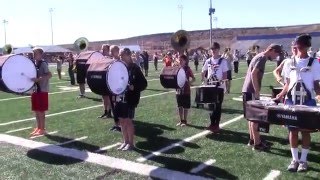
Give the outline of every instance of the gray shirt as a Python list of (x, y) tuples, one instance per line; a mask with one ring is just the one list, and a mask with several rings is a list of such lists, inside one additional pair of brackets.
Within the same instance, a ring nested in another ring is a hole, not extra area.
[(267, 60), (267, 57), (262, 53), (261, 53), (257, 55), (252, 59), (247, 71), (246, 77), (243, 85), (242, 92), (252, 93), (256, 93), (255, 92), (252, 81), (252, 76), (251, 74), (254, 69), (258, 69), (259, 70), (258, 75), (258, 80), (259, 88), (261, 88), (261, 84), (265, 69), (265, 65)]
[[(38, 68), (37, 75), (38, 79), (39, 77), (47, 75), (49, 72), (49, 70), (47, 62), (44, 60), (42, 60), (37, 63), (41, 65)], [(49, 90), (49, 80), (43, 80), (39, 82), (39, 85), (41, 92), (48, 92)]]

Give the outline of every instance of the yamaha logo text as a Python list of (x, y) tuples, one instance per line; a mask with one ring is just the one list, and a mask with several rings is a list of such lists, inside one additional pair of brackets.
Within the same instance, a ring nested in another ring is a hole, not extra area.
[(297, 121), (298, 119), (298, 117), (294, 115), (279, 114), (276, 115), (278, 119), (279, 118), (289, 120), (293, 120)]

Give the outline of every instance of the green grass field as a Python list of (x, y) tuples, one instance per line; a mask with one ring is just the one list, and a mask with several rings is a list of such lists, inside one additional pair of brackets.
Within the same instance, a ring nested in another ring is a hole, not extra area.
[[(308, 157), (310, 169), (305, 173), (290, 173), (286, 171), (287, 166), (291, 160), (290, 148), (287, 142), (287, 129), (280, 126), (271, 126), (270, 134), (264, 134), (263, 138), (273, 143), (269, 152), (256, 152), (245, 146), (248, 141), (247, 122), (244, 118), (225, 125), (220, 134), (205, 134), (179, 146), (178, 145), (164, 152), (145, 161), (137, 161), (142, 157), (204, 131), (209, 123), (209, 110), (192, 108), (189, 114), (189, 120), (190, 126), (184, 127), (175, 127), (178, 117), (175, 97), (175, 93), (162, 87), (158, 79), (159, 75), (150, 63), (148, 88), (143, 92), (134, 122), (136, 131), (136, 150), (129, 152), (118, 151), (114, 148), (101, 152), (99, 157), (105, 156), (123, 159), (128, 161), (185, 173), (211, 179), (263, 179), (273, 170), (280, 171), (279, 179), (320, 179), (320, 133), (312, 133), (312, 147)], [(29, 134), (35, 123), (30, 108), (30, 98), (0, 92), (0, 134), (6, 134), (48, 144), (56, 144), (83, 137), (81, 140), (63, 145), (61, 147), (89, 152), (93, 152), (103, 147), (112, 145), (121, 141), (121, 134), (117, 132), (112, 132), (108, 129), (113, 126), (113, 119), (96, 119), (103, 112), (102, 103), (99, 96), (89, 92), (86, 95), (91, 98), (77, 99), (78, 91), (76, 86), (70, 86), (67, 73), (60, 82), (55, 74), (50, 83), (50, 107), (47, 119), (47, 132), (57, 131), (57, 133), (42, 137), (30, 139)], [(4, 142), (0, 140), (0, 170), (1, 174), (0, 179), (148, 179), (149, 177), (142, 173), (130, 171), (120, 170), (112, 165), (106, 166), (94, 162), (90, 162), (28, 148), (24, 146), (14, 145), (9, 142)], [(247, 68), (245, 63), (240, 63), (240, 72), (234, 75), (231, 93), (225, 96), (221, 123), (225, 123), (243, 114), (242, 109), (242, 102), (231, 99), (241, 95), (241, 89)], [(271, 72), (276, 65), (268, 62), (264, 76), (262, 93), (271, 94), (270, 85), (276, 85)], [(215, 160), (214, 163), (194, 174), (189, 171), (210, 159)], [(196, 85), (200, 84), (200, 70), (196, 75)], [(7, 132), (22, 128), (27, 128), (16, 132)], [(193, 88), (192, 95), (193, 101), (195, 93)], [(126, 167), (134, 169), (139, 167)], [(50, 69), (55, 72), (54, 68)]]

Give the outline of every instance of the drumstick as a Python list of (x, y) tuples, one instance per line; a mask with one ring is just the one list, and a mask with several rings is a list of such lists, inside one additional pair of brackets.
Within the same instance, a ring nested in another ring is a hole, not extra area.
[(29, 77), (22, 72), (21, 75), (21, 76), (25, 76), (26, 77), (31, 81), (32, 81), (32, 78)]

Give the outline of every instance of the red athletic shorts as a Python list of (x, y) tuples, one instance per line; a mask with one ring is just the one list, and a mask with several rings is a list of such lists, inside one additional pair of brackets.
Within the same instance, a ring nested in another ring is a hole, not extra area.
[(31, 95), (32, 111), (38, 111), (43, 112), (48, 110), (48, 92), (35, 92)]

